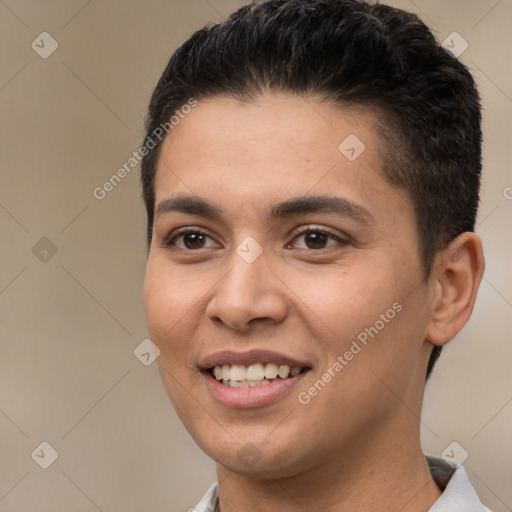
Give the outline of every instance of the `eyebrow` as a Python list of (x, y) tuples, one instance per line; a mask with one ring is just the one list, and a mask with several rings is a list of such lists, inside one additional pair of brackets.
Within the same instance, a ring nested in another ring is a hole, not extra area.
[[(359, 204), (342, 197), (329, 195), (320, 195), (314, 196), (306, 195), (289, 199), (271, 206), (267, 216), (269, 220), (286, 218), (301, 214), (314, 213), (332, 214), (357, 220), (369, 224), (374, 222), (375, 218), (366, 208)], [(180, 195), (162, 200), (156, 208), (156, 217), (167, 213), (176, 212), (200, 216), (214, 220), (223, 220), (223, 212), (221, 207), (197, 196)]]

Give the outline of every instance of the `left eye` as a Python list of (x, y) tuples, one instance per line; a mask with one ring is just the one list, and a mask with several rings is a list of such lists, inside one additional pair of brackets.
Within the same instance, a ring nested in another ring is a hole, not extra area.
[(345, 241), (331, 233), (323, 230), (315, 229), (309, 229), (297, 234), (294, 239), (295, 240), (303, 238), (303, 246), (297, 248), (302, 249), (324, 249), (336, 245), (346, 245)]

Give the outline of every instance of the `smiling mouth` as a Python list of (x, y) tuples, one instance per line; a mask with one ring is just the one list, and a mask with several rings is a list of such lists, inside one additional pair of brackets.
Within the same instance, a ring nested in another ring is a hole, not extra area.
[(238, 364), (228, 365), (230, 364), (219, 365), (210, 369), (211, 375), (224, 386), (234, 388), (238, 388), (255, 387), (269, 385), (276, 381), (291, 379), (311, 368), (285, 365), (280, 365), (273, 363), (257, 363), (247, 366)]

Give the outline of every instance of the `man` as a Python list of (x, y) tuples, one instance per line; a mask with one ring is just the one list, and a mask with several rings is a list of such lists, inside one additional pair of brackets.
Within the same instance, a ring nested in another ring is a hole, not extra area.
[(467, 69), (437, 44), (429, 30), (416, 16), (387, 6), (354, 0), (272, 0), (240, 8), (225, 22), (198, 31), (176, 51), (159, 81), (150, 103), (142, 173), (143, 194), (148, 214), (148, 258), (145, 285), (145, 310), (151, 338), (160, 350), (159, 370), (175, 410), (195, 441), (217, 464), (217, 479), (195, 511), (401, 511), (406, 512), (485, 511), (462, 468), (423, 455), (418, 434), (424, 385), (441, 350), (465, 324), (471, 313), (484, 267), (481, 241), (474, 232), (481, 168), (481, 119), (478, 93)]

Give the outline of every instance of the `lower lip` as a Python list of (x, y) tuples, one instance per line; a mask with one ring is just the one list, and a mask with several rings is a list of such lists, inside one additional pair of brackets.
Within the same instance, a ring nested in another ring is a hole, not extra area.
[(275, 379), (270, 384), (251, 387), (237, 388), (233, 388), (226, 386), (213, 377), (209, 371), (202, 371), (208, 390), (216, 401), (223, 405), (233, 408), (252, 408), (259, 407), (274, 403), (288, 395), (299, 383), (309, 370), (307, 370), (294, 377), (290, 377), (286, 379)]

